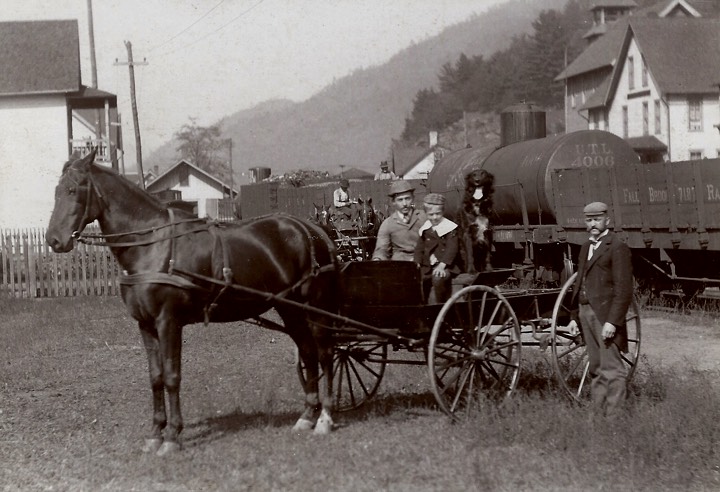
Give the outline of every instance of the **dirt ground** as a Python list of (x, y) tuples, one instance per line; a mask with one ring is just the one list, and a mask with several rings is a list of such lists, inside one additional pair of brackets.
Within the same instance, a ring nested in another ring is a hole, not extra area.
[(691, 366), (701, 370), (720, 370), (720, 319), (710, 315), (700, 315), (686, 316), (652, 311), (643, 313), (641, 328), (641, 353), (645, 355), (650, 362), (656, 363), (666, 366), (680, 365)]

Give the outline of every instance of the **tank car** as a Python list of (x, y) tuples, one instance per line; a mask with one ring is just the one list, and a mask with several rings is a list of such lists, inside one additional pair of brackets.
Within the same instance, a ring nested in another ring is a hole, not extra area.
[(544, 283), (559, 283), (571, 273), (581, 244), (587, 240), (582, 211), (585, 204), (594, 201), (604, 201), (610, 206), (611, 226), (632, 248), (636, 277), (658, 289), (666, 288), (668, 283), (679, 282), (686, 291), (695, 292), (705, 285), (720, 285), (720, 159), (686, 162), (642, 164), (633, 149), (622, 139), (611, 133), (598, 130), (587, 130), (552, 136), (544, 136), (544, 114), (527, 105), (510, 107), (501, 114), (502, 129), (501, 146), (490, 150), (464, 149), (450, 154), (437, 164), (428, 178), (428, 191), (446, 195), (448, 216), (454, 216), (461, 206), (465, 176), (473, 170), (485, 170), (495, 176), (492, 215), (494, 250), (492, 260), (493, 267), (514, 266)]

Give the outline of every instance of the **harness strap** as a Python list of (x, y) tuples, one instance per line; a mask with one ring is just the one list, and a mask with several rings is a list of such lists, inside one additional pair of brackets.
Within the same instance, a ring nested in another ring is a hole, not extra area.
[(119, 281), (121, 285), (130, 286), (145, 284), (162, 284), (185, 289), (203, 290), (203, 288), (183, 277), (160, 272), (143, 272), (145, 273), (128, 274), (124, 274), (121, 276)]
[(223, 286), (212, 301), (206, 305), (204, 309), (205, 319), (205, 325), (209, 324), (209, 319), (212, 312), (215, 309), (220, 298), (232, 284), (233, 277), (233, 273), (229, 265), (229, 251), (226, 242), (227, 240), (225, 234), (219, 233), (217, 224), (212, 224), (208, 230), (215, 240), (215, 244), (220, 246), (221, 253), (223, 260), (222, 274), (224, 283)]

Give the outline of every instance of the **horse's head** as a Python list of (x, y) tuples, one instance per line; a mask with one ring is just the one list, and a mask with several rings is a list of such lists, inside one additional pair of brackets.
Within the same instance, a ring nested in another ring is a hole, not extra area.
[(379, 227), (379, 223), (377, 213), (372, 205), (372, 199), (371, 197), (366, 200), (358, 199), (358, 204), (360, 205), (359, 212), (359, 225), (360, 233), (366, 235), (375, 231)]
[(94, 188), (91, 176), (91, 166), (94, 161), (97, 149), (93, 149), (88, 155), (82, 158), (72, 158), (64, 165), (61, 177), (55, 191), (55, 201), (46, 236), (46, 240), (55, 252), (67, 252), (73, 249), (73, 239), (77, 237), (86, 225), (98, 218), (101, 210), (98, 193)]

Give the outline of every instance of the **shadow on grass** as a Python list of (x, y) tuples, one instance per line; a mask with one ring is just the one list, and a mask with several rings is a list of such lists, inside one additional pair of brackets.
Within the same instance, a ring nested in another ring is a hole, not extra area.
[[(234, 411), (188, 423), (184, 435), (184, 443), (189, 447), (201, 446), (213, 441), (220, 439), (224, 436), (237, 434), (252, 429), (293, 427), (300, 415), (300, 411), (294, 412), (258, 412), (246, 413), (239, 409)], [(404, 420), (415, 414), (419, 416), (431, 412), (437, 412), (434, 396), (429, 392), (424, 393), (397, 395), (385, 395), (374, 398), (359, 408), (340, 413), (336, 412), (334, 417), (337, 427), (341, 428), (356, 422), (376, 418), (396, 418)]]

